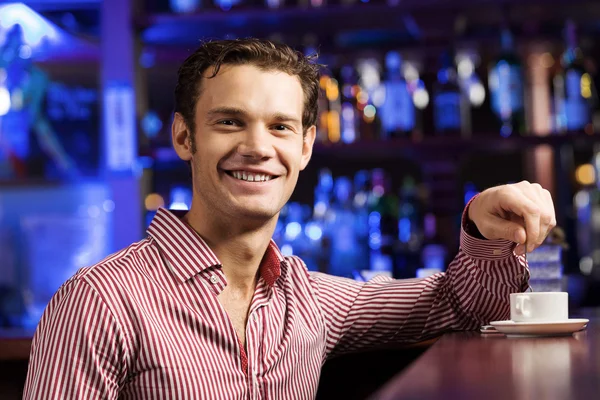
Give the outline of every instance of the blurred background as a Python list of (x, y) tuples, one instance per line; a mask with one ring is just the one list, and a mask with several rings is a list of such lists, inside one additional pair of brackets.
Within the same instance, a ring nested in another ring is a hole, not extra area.
[(143, 237), (157, 208), (188, 209), (192, 197), (189, 170), (171, 149), (170, 132), (177, 67), (202, 39), (256, 36), (284, 42), (306, 54), (318, 54), (318, 62), (324, 65), (317, 141), (312, 162), (303, 174), (289, 204), (283, 210), (274, 236), (283, 253), (300, 255), (311, 269), (362, 280), (379, 273), (404, 279), (443, 271), (457, 252), (462, 210), (476, 193), (494, 185), (524, 180), (539, 182), (553, 193), (559, 225), (546, 245), (529, 256), (533, 290), (568, 290), (574, 307), (600, 306), (600, 107), (598, 100), (600, 49), (600, 3), (596, 1), (562, 0), (90, 0), (43, 0), (26, 2), (0, 2), (0, 327), (34, 328), (51, 296), (70, 275)]

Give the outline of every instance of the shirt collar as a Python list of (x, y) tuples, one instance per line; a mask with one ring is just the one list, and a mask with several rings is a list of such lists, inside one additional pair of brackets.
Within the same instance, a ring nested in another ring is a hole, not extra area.
[[(169, 267), (178, 279), (182, 282), (186, 281), (206, 269), (213, 267), (220, 267), (221, 263), (202, 237), (181, 219), (185, 216), (186, 211), (178, 211), (159, 208), (150, 225), (147, 232), (157, 243), (168, 263)], [(286, 261), (272, 238), (259, 267), (259, 274), (269, 286), (273, 286), (281, 274), (281, 263)]]

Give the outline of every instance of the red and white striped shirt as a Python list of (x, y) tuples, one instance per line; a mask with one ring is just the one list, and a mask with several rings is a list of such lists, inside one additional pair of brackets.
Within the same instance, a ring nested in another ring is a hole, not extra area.
[(172, 212), (161, 208), (151, 223), (147, 238), (109, 257), (95, 266), (82, 269), (61, 286), (47, 307), (33, 339), (29, 369), (24, 394), (25, 399), (309, 399), (315, 396), (322, 365), (328, 357), (389, 342), (413, 342), (451, 330), (474, 329), (491, 320), (505, 319), (509, 316), (508, 294), (526, 289), (529, 275), (524, 258), (513, 255), (514, 244), (506, 241), (487, 241), (474, 238), (462, 231), (460, 252), (446, 271), (424, 279), (396, 280), (379, 277), (365, 283), (308, 271), (300, 258), (283, 256), (271, 241), (261, 267), (246, 329), (247, 345), (243, 349), (227, 314), (216, 297), (227, 285), (219, 260), (199, 235)]

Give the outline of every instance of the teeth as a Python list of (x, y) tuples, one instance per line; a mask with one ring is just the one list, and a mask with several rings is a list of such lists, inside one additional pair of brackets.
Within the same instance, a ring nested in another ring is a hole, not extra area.
[(272, 178), (271, 176), (263, 174), (255, 174), (237, 171), (233, 171), (232, 174), (236, 179), (238, 179), (251, 182), (265, 182), (271, 180)]

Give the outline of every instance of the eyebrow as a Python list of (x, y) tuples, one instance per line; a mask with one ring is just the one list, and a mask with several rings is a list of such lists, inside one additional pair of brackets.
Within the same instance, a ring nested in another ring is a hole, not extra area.
[[(213, 118), (219, 116), (242, 117), (248, 117), (248, 112), (242, 108), (223, 106), (225, 107), (218, 107), (211, 109), (206, 113), (209, 118)], [(270, 116), (270, 119), (279, 122), (287, 122), (301, 124), (301, 121), (297, 118), (293, 116), (284, 113), (276, 112)]]

